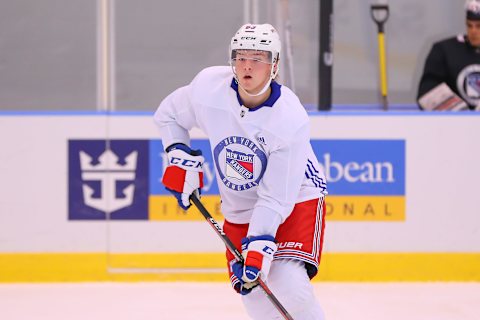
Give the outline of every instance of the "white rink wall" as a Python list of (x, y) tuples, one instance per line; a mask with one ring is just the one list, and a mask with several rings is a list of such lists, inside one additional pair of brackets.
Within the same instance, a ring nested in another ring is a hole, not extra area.
[[(421, 263), (427, 276), (431, 264), (443, 265), (439, 276), (432, 279), (460, 279), (480, 279), (478, 257), (480, 253), (480, 206), (478, 200), (478, 183), (480, 179), (480, 116), (472, 113), (426, 113), (414, 112), (364, 113), (330, 112), (311, 114), (312, 141), (328, 141), (332, 146), (338, 141), (354, 147), (357, 140), (370, 145), (385, 141), (402, 142), (404, 155), (397, 162), (402, 164), (404, 187), (400, 195), (392, 198), (395, 203), (403, 203), (395, 219), (348, 219), (328, 217), (323, 249), (327, 257), (323, 271), (337, 275), (353, 264), (364, 265), (357, 270), (359, 277), (368, 276), (368, 269), (383, 279), (391, 280), (385, 261), (400, 268), (392, 280), (403, 277), (403, 270)], [(148, 218), (141, 220), (70, 219), (69, 188), (69, 140), (127, 140), (158, 141), (160, 137), (150, 114), (115, 113), (109, 116), (91, 113), (53, 113), (6, 113), (0, 115), (0, 268), (25, 265), (15, 254), (27, 255), (28, 259), (50, 254), (198, 254), (207, 253), (216, 255), (216, 267), (223, 268), (223, 244), (202, 219), (165, 220)], [(332, 182), (329, 198), (340, 210), (352, 195), (337, 195)], [(376, 149), (363, 150), (353, 149), (358, 159), (373, 159), (378, 156)], [(338, 178), (333, 154), (326, 165), (324, 156), (318, 156), (323, 165), (329, 167), (329, 175)], [(422, 255), (405, 259), (405, 255), (454, 254), (453, 258), (442, 256), (422, 260)], [(87, 263), (105, 268), (105, 259), (98, 255)], [(195, 129), (191, 134), (193, 141), (205, 139), (205, 134)], [(7, 272), (2, 280), (13, 281), (19, 277), (13, 270), (11, 275)], [(328, 257), (346, 253), (350, 260), (335, 260)], [(50, 269), (57, 259), (47, 255), (46, 270)], [(380, 260), (369, 260), (364, 258), (368, 254), (383, 255)], [(452, 263), (464, 265), (468, 270), (451, 268)], [(162, 263), (170, 266), (171, 257), (162, 257)], [(388, 188), (383, 181), (376, 190), (380, 192)], [(161, 166), (149, 168), (161, 176)], [(353, 196), (358, 206), (363, 196)], [(371, 203), (381, 203), (382, 199), (373, 197)], [(354, 177), (357, 166), (353, 166), (349, 174)], [(174, 201), (172, 197), (163, 197), (159, 201)], [(398, 173), (394, 164), (395, 180)], [(385, 157), (394, 157), (386, 151)], [(357, 171), (355, 181), (361, 177)], [(23, 270), (22, 276), (31, 272)], [(424, 278), (411, 276), (415, 280)]]
[[(68, 204), (68, 139), (160, 139), (150, 116), (100, 115), (0, 115), (1, 156), (0, 242), (0, 252), (97, 252), (107, 250), (107, 246), (128, 252), (186, 252), (223, 251), (222, 245), (203, 222), (185, 221), (158, 222), (144, 221), (69, 221), (67, 212)], [(480, 252), (480, 205), (478, 201), (478, 183), (480, 179), (480, 151), (478, 139), (480, 132), (480, 117), (455, 114), (393, 114), (353, 115), (337, 113), (311, 116), (312, 138), (317, 139), (405, 140), (405, 196), (406, 204), (405, 221), (393, 222), (372, 221), (360, 222), (333, 221), (328, 223), (325, 244), (326, 252)], [(201, 131), (194, 131), (191, 138), (205, 138)], [(178, 240), (179, 233), (185, 236)]]

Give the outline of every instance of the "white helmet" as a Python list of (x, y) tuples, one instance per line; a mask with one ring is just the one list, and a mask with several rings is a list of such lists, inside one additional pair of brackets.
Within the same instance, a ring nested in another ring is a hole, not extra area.
[(480, 1), (478, 0), (467, 0), (465, 4), (466, 16), (467, 19), (470, 20), (480, 20)]
[(234, 57), (235, 50), (256, 50), (267, 51), (271, 53), (272, 64), (278, 61), (281, 49), (281, 41), (278, 33), (272, 25), (268, 24), (246, 24), (241, 27), (231, 39), (230, 50), (230, 60)]

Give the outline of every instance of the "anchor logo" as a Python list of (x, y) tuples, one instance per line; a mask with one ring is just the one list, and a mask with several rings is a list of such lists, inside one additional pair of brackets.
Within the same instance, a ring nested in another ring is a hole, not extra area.
[[(125, 157), (125, 165), (119, 164), (119, 159), (117, 155), (108, 148), (98, 159), (99, 164), (93, 165), (92, 157), (83, 151), (79, 151), (81, 177), (83, 182), (95, 182), (100, 183), (100, 197), (94, 197), (95, 190), (85, 183), (82, 184), (83, 198), (85, 205), (106, 212), (113, 212), (132, 205), (134, 198), (135, 185), (134, 184), (138, 152), (134, 151)], [(123, 193), (123, 197), (118, 197), (117, 185), (118, 181), (132, 181), (122, 190), (118, 190)]]

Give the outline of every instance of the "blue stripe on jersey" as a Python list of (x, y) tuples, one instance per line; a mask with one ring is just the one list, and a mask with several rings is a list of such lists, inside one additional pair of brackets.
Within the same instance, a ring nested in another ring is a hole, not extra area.
[(305, 176), (312, 181), (314, 185), (318, 188), (320, 188), (323, 190), (321, 191), (326, 190), (326, 184), (324, 180), (318, 174), (319, 172), (315, 167), (313, 163), (309, 158), (308, 160), (307, 167), (305, 172)]
[[(312, 180), (313, 183), (315, 187), (319, 188), (320, 187), (318, 183), (312, 179), (311, 178), (306, 170), (305, 173), (306, 178)], [(307, 166), (307, 170), (309, 170), (308, 168)]]

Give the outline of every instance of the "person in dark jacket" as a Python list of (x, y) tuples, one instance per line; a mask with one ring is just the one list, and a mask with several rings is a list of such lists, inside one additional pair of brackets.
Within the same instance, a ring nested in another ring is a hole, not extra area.
[[(457, 95), (467, 103), (469, 109), (473, 109), (480, 108), (480, 0), (467, 0), (465, 5), (466, 15), (466, 33), (434, 43), (427, 57), (418, 90), (417, 101), (440, 85), (444, 83)], [(424, 106), (419, 102), (420, 109), (424, 109)]]

